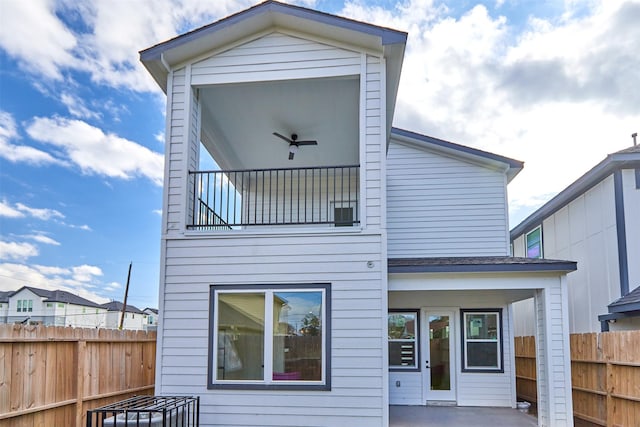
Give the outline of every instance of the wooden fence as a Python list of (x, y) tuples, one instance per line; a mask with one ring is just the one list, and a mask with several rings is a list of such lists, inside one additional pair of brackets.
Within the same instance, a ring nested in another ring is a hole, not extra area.
[[(575, 424), (585, 426), (640, 426), (640, 331), (622, 331), (618, 332), (575, 334), (570, 336), (573, 401)], [(516, 361), (516, 384), (518, 397), (536, 403), (536, 369), (534, 337), (515, 337)]]
[(86, 411), (97, 407), (136, 395), (153, 394), (155, 377), (156, 332), (68, 328), (63, 327), (14, 325), (0, 325), (0, 427), (75, 426), (80, 427), (86, 425)]

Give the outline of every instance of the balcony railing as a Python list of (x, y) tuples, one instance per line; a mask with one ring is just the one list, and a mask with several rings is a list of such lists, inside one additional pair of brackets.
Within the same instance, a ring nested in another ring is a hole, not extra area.
[(358, 165), (322, 167), (243, 170), (209, 171), (190, 171), (191, 198), (192, 202), (189, 211), (188, 229), (225, 230), (238, 229), (251, 226), (271, 226), (324, 224), (336, 226), (351, 226), (359, 223), (359, 205), (360, 181)]

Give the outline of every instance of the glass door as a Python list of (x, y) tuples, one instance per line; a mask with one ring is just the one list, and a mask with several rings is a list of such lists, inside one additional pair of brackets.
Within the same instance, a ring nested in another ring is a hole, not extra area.
[(423, 376), (423, 388), (425, 392), (426, 401), (444, 401), (455, 402), (455, 362), (454, 353), (455, 349), (454, 342), (454, 311), (442, 310), (423, 309), (423, 341), (423, 349), (424, 359), (422, 368)]

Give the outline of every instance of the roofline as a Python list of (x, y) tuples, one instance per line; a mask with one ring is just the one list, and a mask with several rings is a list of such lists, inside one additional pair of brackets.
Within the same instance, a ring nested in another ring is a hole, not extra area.
[(540, 225), (542, 221), (556, 212), (596, 185), (617, 170), (622, 170), (627, 164), (631, 167), (640, 167), (640, 153), (624, 153), (618, 152), (609, 155), (603, 160), (567, 187), (542, 206), (527, 217), (511, 230), (510, 235), (510, 240), (513, 240), (536, 226)]
[(284, 13), (300, 18), (312, 20), (321, 23), (380, 37), (382, 45), (399, 44), (406, 43), (407, 33), (405, 32), (375, 25), (291, 4), (287, 4), (272, 0), (261, 3), (214, 22), (206, 25), (140, 51), (140, 61), (159, 60), (164, 51), (178, 47), (198, 38), (231, 26), (241, 21), (265, 12)]
[(514, 171), (510, 175), (510, 179), (516, 176), (524, 167), (524, 162), (504, 156), (481, 150), (430, 136), (399, 128), (393, 127), (391, 130), (391, 136), (397, 136), (420, 142), (451, 150), (458, 151), (462, 153), (505, 164), (509, 169)]
[[(557, 261), (549, 260), (544, 263), (535, 262), (510, 264), (500, 263), (487, 263), (471, 262), (463, 264), (413, 265), (409, 263), (405, 265), (388, 265), (388, 273), (476, 273), (499, 272), (507, 273), (512, 272), (569, 272), (577, 270), (577, 263), (573, 261)], [(387, 261), (392, 261), (392, 258)]]

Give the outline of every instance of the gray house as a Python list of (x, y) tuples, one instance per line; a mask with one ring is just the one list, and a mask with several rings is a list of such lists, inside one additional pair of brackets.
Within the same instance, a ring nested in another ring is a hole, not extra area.
[(540, 426), (572, 426), (572, 407), (567, 318), (566, 273), (576, 269), (573, 262), (509, 257), (507, 185), (524, 166), (518, 161), (391, 126), (407, 33), (273, 1), (267, 2), (139, 52), (141, 60), (167, 96), (156, 393), (200, 395), (202, 425), (273, 425), (388, 426), (390, 404), (516, 407), (512, 303), (533, 297), (538, 311), (538, 416)]

